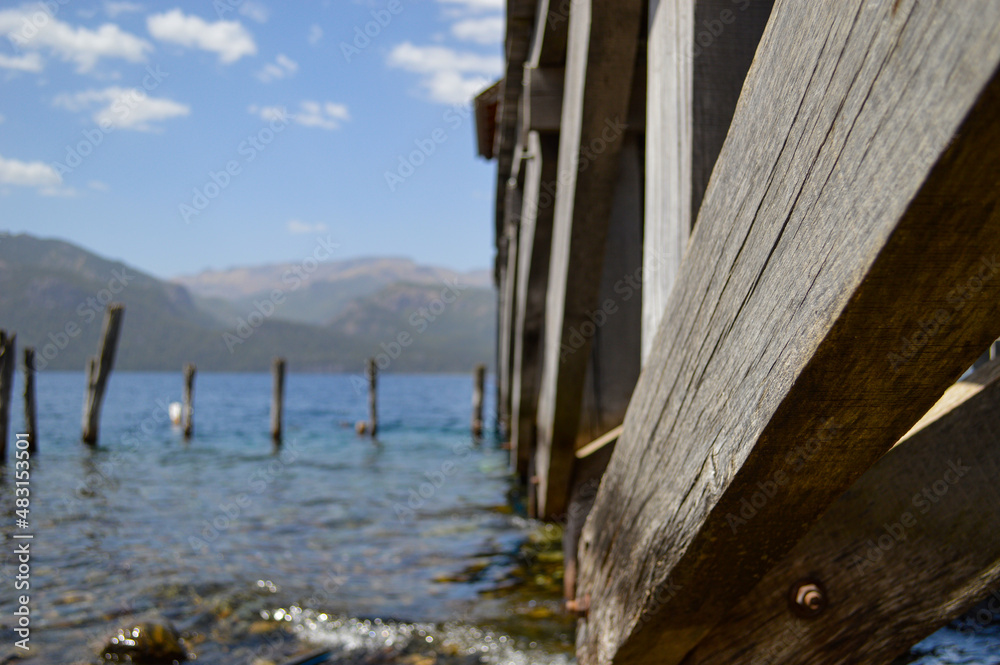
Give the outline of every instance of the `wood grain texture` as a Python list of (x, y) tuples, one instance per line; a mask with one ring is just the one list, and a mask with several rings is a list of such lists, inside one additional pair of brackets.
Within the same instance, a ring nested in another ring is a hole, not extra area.
[(527, 478), (530, 458), (535, 449), (535, 428), (541, 372), (542, 344), (551, 246), (552, 226), (557, 176), (558, 135), (543, 135), (533, 132), (528, 134), (527, 151), (529, 158), (525, 165), (525, 180), (519, 249), (517, 308), (514, 323), (514, 354), (512, 388), (512, 411), (511, 456), (512, 466), (522, 478)]
[[(591, 595), (591, 611), (579, 629), (577, 643), (580, 663), (676, 663), (793, 547), (828, 506), (901, 437), (1000, 332), (999, 275), (1000, 118), (995, 110), (1000, 101), (1000, 4), (997, 0), (905, 2), (894, 16), (887, 3), (850, 0), (834, 3), (776, 2), (705, 197), (687, 254), (581, 542), (581, 590)], [(735, 531), (726, 519), (780, 471), (788, 482)]]
[[(684, 660), (685, 665), (726, 665), (736, 662), (782, 664), (802, 663), (804, 655), (811, 665), (846, 665), (858, 662), (886, 664), (974, 604), (1000, 582), (1000, 486), (995, 482), (1000, 475), (1000, 362), (996, 361), (949, 389), (924, 420), (833, 504), (805, 538), (746, 595)], [(800, 618), (789, 609), (788, 589), (806, 577), (820, 580), (828, 597), (828, 607), (814, 618)]]
[(642, 17), (641, 0), (582, 0), (571, 4), (563, 111), (560, 134), (558, 186), (554, 214), (553, 241), (546, 313), (543, 370), (539, 403), (536, 472), (539, 479), (538, 502), (540, 517), (554, 517), (565, 511), (568, 499), (582, 394), (589, 353), (589, 340), (564, 359), (561, 350), (596, 305), (615, 184), (618, 178), (619, 156), (628, 108)]
[(97, 445), (99, 432), (100, 414), (107, 383), (114, 364), (125, 309), (123, 304), (108, 304), (105, 315), (102, 332), (99, 355), (91, 358), (88, 364), (87, 381), (82, 428), (82, 440), (89, 445), (93, 446)]

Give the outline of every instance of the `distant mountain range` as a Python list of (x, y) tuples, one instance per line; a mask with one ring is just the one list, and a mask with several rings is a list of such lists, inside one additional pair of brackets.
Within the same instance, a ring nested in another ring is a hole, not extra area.
[(110, 301), (125, 303), (126, 311), (116, 367), (135, 370), (176, 370), (189, 361), (208, 371), (267, 370), (273, 357), (285, 356), (292, 371), (360, 371), (365, 358), (384, 354), (385, 371), (468, 371), (478, 363), (490, 364), (493, 358), (496, 302), (487, 271), (464, 273), (417, 264), (405, 258), (370, 258), (302, 264), (278, 264), (209, 271), (168, 281), (158, 279), (120, 262), (108, 260), (64, 241), (0, 233), (0, 327), (18, 335), (18, 347), (34, 346), (40, 368), (81, 370), (97, 347), (105, 305)]

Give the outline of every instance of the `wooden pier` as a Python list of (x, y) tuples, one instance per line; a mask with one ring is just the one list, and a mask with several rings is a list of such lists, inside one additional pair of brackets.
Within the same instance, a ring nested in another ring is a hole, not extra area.
[[(511, 443), (511, 463), (529, 487), (529, 505), (537, 517), (567, 522), (567, 604), (581, 615), (576, 643), (581, 664), (810, 662), (888, 662), (1000, 584), (1000, 550), (975, 534), (994, 533), (1000, 498), (991, 482), (998, 468), (996, 364), (989, 364), (938, 401), (1000, 334), (1000, 0), (846, 0), (835, 2), (784, 0), (507, 0), (506, 76), (475, 100), (479, 153), (497, 161), (495, 274), (499, 293), (498, 412)], [(876, 574), (854, 576), (869, 541), (886, 559)], [(933, 489), (927, 516), (913, 502), (927, 486)], [(850, 637), (871, 628), (877, 643)]]

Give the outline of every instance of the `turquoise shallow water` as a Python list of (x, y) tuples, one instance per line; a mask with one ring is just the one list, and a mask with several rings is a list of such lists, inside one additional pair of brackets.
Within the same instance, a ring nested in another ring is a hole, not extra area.
[[(39, 452), (32, 461), (30, 532), (34, 535), (31, 579), (32, 655), (45, 664), (93, 662), (102, 638), (125, 620), (162, 614), (184, 632), (200, 663), (251, 662), (262, 654), (285, 655), (301, 648), (331, 646), (350, 652), (373, 651), (413, 636), (447, 641), (453, 654), (482, 650), (494, 662), (563, 662), (571, 639), (569, 623), (547, 617), (557, 609), (558, 597), (542, 590), (514, 596), (496, 591), (518, 586), (519, 546), (534, 525), (511, 512), (507, 456), (491, 439), (475, 445), (469, 434), (472, 376), (380, 376), (380, 443), (355, 435), (352, 424), (366, 415), (367, 401), (347, 375), (289, 375), (286, 379), (285, 444), (276, 455), (268, 437), (271, 376), (263, 374), (200, 374), (195, 389), (195, 438), (187, 444), (167, 419), (163, 406), (180, 399), (181, 377), (171, 373), (114, 373), (104, 405), (100, 448), (93, 452), (78, 442), (84, 374), (43, 372), (38, 376)], [(4, 628), (11, 628), (14, 510), (11, 491), (5, 488), (0, 503), (6, 538), (0, 608)], [(518, 616), (542, 615), (518, 635)], [(6, 639), (0, 660), (15, 652)]]
[[(333, 648), (340, 663), (426, 663), (417, 646), (468, 662), (546, 665), (571, 662), (572, 623), (560, 614), (557, 590), (524, 568), (521, 544), (538, 526), (511, 511), (513, 488), (507, 472), (507, 456), (490, 437), (476, 445), (469, 436), (471, 376), (386, 375), (380, 378), (380, 429), (378, 446), (354, 433), (352, 424), (366, 416), (367, 397), (355, 389), (359, 376), (290, 374), (286, 379), (285, 446), (275, 455), (268, 436), (271, 376), (264, 374), (201, 374), (196, 381), (195, 438), (187, 444), (166, 419), (165, 405), (180, 398), (180, 373), (114, 373), (105, 404), (99, 450), (93, 451), (79, 443), (83, 373), (41, 372), (38, 378), (40, 451), (32, 461), (31, 478), (31, 652), (19, 654), (12, 644), (15, 508), (9, 467), (0, 486), (0, 532), (6, 537), (0, 564), (0, 664), (17, 655), (56, 665), (99, 662), (100, 645), (121, 623), (166, 616), (183, 634), (197, 662), (265, 664), (308, 649)], [(922, 642), (904, 662), (1000, 664), (997, 618), (985, 607)], [(22, 428), (19, 399), (14, 420), (15, 432)]]

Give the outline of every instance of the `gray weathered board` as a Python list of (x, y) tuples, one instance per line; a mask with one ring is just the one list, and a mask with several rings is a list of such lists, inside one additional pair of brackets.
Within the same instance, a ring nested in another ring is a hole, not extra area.
[(646, 141), (645, 236), (644, 244), (642, 357), (647, 358), (676, 276), (710, 175), (729, 128), (743, 82), (770, 13), (774, 0), (650, 0), (647, 57), (648, 79)]
[[(999, 333), (1000, 255), (1000, 114), (1000, 0), (932, 0), (805, 2), (777, 1), (706, 193), (685, 259), (581, 542), (579, 594), (590, 594), (590, 614), (578, 629), (578, 659), (583, 663), (678, 663), (803, 536), (826, 508), (897, 441)], [(785, 473), (788, 482), (734, 533), (729, 520), (764, 481)]]
[(602, 139), (601, 150), (590, 153), (593, 142), (627, 119), (643, 4), (637, 0), (582, 0), (571, 5), (558, 160), (559, 172), (554, 213), (551, 262), (546, 307), (544, 355), (538, 413), (536, 464), (539, 517), (555, 517), (565, 510), (569, 494), (584, 383), (586, 377), (590, 347), (589, 339), (570, 356), (560, 353), (597, 305), (607, 233), (612, 209), (612, 196), (618, 177), (619, 158), (624, 131), (613, 132), (611, 140)]

